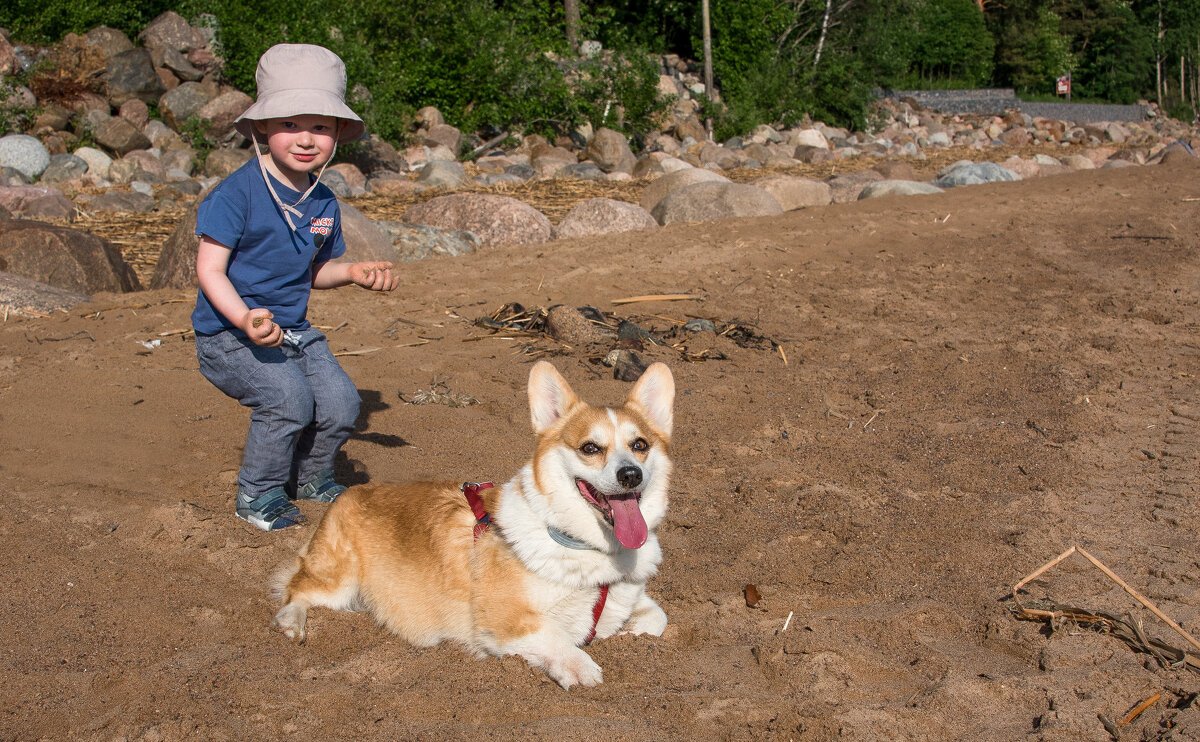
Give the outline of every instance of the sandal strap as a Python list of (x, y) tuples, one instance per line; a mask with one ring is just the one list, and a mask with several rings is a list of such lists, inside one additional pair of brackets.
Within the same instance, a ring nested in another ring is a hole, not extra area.
[(296, 498), (311, 501), (331, 503), (347, 489), (335, 481), (331, 470), (323, 470), (309, 481), (297, 488)]

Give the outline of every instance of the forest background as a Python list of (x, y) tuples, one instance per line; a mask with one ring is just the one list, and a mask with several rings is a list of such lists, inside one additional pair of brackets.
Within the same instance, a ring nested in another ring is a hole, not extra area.
[[(14, 43), (53, 44), (67, 34), (107, 25), (134, 36), (159, 13), (170, 9), (213, 32), (225, 82), (252, 93), (258, 55), (275, 42), (318, 43), (333, 49), (347, 62), (351, 103), (375, 133), (392, 142), (405, 140), (416, 108), (435, 105), (452, 125), (485, 135), (516, 131), (565, 133), (584, 123), (623, 130), (637, 147), (671, 106), (657, 94), (662, 53), (703, 60), (702, 11), (708, 5), (711, 33), (711, 62), (719, 98), (702, 96), (705, 116), (714, 119), (718, 141), (764, 124), (787, 127), (807, 117), (857, 129), (866, 128), (869, 105), (881, 89), (1011, 87), (1025, 99), (1053, 99), (1056, 79), (1070, 74), (1074, 100), (1121, 103), (1150, 99), (1175, 118), (1194, 119), (1200, 92), (1200, 0), (841, 0), (336, 0), (8, 0), (0, 6), (0, 25), (10, 30)], [(603, 54), (581, 54), (583, 39), (601, 42)]]

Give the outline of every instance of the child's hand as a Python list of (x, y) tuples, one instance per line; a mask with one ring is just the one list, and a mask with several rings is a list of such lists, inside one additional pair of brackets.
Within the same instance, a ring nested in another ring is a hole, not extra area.
[(265, 347), (276, 347), (282, 344), (283, 336), (281, 328), (272, 321), (273, 313), (267, 308), (256, 308), (251, 310), (246, 314), (241, 328), (255, 344)]
[(378, 291), (391, 291), (399, 284), (399, 275), (393, 275), (391, 262), (362, 262), (351, 265), (350, 270), (351, 280), (356, 284), (369, 290)]

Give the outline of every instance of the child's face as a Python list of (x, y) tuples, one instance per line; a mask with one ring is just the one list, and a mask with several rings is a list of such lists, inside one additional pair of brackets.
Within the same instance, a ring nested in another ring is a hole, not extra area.
[(323, 166), (332, 156), (337, 135), (338, 120), (333, 117), (308, 114), (283, 118), (268, 119), (254, 122), (256, 129), (266, 137), (271, 159), (285, 177), (292, 178), (300, 177)]

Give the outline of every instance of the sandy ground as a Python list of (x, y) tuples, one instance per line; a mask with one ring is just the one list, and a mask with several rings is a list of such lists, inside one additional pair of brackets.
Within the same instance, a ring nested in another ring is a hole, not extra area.
[[(1121, 739), (1200, 739), (1200, 675), (1164, 666), (1117, 638), (1082, 626), (1016, 620), (1010, 591), (1019, 580), (1072, 545), (1081, 545), (1192, 635), (1200, 631), (1195, 497), (1200, 426), (1200, 164), (1186, 162), (963, 188), (940, 195), (885, 199), (753, 218), (408, 263), (402, 288), (386, 297), (349, 288), (315, 295), (311, 314), (362, 391), (365, 410), (339, 470), (347, 483), (428, 477), (504, 481), (533, 450), (524, 390), (531, 361), (546, 356), (592, 402), (617, 403), (629, 387), (596, 361), (609, 349), (492, 334), (473, 323), (504, 304), (592, 306), (669, 337), (678, 347), (649, 347), (643, 357), (669, 362), (677, 379), (676, 477), (661, 539), (666, 559), (649, 588), (672, 622), (662, 638), (617, 636), (588, 649), (605, 671), (603, 686), (563, 691), (517, 658), (474, 660), (453, 645), (417, 651), (383, 632), (366, 615), (313, 610), (308, 643), (295, 646), (271, 629), (267, 576), (296, 551), (313, 526), (265, 535), (233, 517), (232, 498), (248, 416), (200, 377), (187, 327), (193, 296), (185, 290), (110, 296), (49, 319), (7, 318), (0, 328), (0, 740), (485, 739), (1101, 740), (1144, 700), (1158, 698), (1119, 731)], [(1088, 562), (1075, 555), (1027, 587), (1026, 605), (1060, 604), (1125, 616), (1175, 648), (1189, 644)], [(476, 397), (471, 407), (407, 404), (417, 392), (436, 388)], [(727, 335), (669, 333), (692, 316), (712, 319)], [(619, 297), (678, 292), (700, 299), (615, 305)], [(744, 586), (754, 585), (761, 598), (748, 607)], [(303, 503), (314, 520), (325, 506)]]

